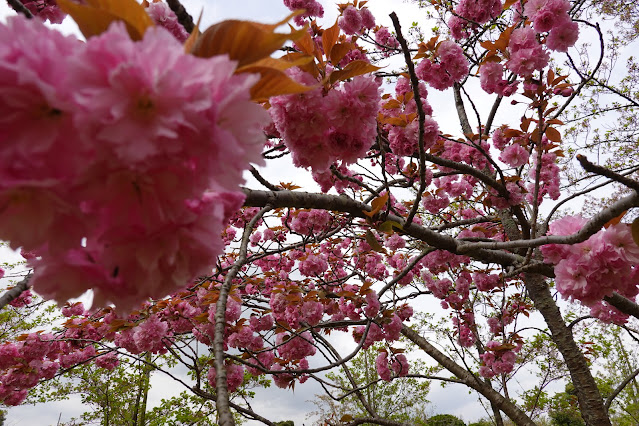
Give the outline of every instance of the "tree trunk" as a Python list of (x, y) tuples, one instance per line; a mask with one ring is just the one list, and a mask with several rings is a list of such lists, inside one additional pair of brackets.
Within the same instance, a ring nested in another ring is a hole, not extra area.
[(524, 280), (525, 284), (537, 310), (542, 314), (551, 332), (553, 341), (557, 346), (565, 361), (571, 376), (572, 381), (576, 391), (582, 417), (588, 426), (610, 426), (611, 422), (606, 412), (602, 398), (583, 353), (575, 342), (571, 329), (567, 327), (558, 307), (543, 277), (537, 274), (526, 274)]

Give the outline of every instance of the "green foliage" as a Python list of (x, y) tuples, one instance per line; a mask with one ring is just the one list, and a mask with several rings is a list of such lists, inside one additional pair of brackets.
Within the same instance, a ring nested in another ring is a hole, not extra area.
[(276, 422), (274, 423), (278, 426), (294, 426), (294, 422), (290, 420), (286, 421)]
[(556, 394), (552, 399), (549, 414), (551, 420), (551, 424), (557, 426), (586, 426), (580, 414), (577, 403), (576, 392), (572, 384), (567, 384), (564, 392)]
[[(382, 381), (377, 374), (375, 366), (375, 359), (379, 353), (380, 345), (375, 345), (368, 349), (361, 351), (347, 366), (356, 386), (361, 390), (361, 396), (366, 402), (381, 418), (418, 425), (426, 425), (426, 406), (430, 383), (426, 380), (410, 377), (397, 378), (389, 382)], [(360, 417), (367, 417), (368, 413), (361, 401), (353, 392), (337, 401), (325, 394), (321, 395), (316, 395), (316, 399), (312, 401), (319, 409), (312, 413), (320, 418), (319, 424), (323, 425), (325, 420), (339, 421), (343, 416)], [(340, 394), (335, 396), (340, 397), (347, 393), (349, 389), (353, 389), (353, 385), (348, 379), (342, 368), (340, 374), (332, 373), (327, 374), (327, 378), (340, 390)], [(427, 368), (421, 361), (410, 361), (410, 374), (428, 374)]]
[(465, 423), (459, 418), (449, 414), (441, 414), (430, 417), (425, 424), (428, 426), (465, 426)]
[(491, 422), (490, 420), (482, 419), (478, 420), (480, 421), (469, 423), (469, 425), (467, 426), (494, 426), (493, 422)]

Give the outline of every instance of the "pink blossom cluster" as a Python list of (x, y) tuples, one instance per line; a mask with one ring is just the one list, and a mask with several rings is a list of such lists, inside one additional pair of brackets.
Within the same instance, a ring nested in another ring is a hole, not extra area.
[(321, 276), (328, 268), (328, 264), (324, 256), (320, 255), (311, 254), (307, 254), (304, 259), (300, 260), (298, 266), (299, 270), (302, 275), (312, 277), (317, 276)]
[(385, 55), (388, 55), (396, 49), (400, 47), (398, 40), (391, 34), (387, 27), (381, 26), (375, 33), (375, 40), (378, 45), (380, 45)]
[(350, 63), (354, 61), (363, 61), (369, 63), (371, 62), (367, 55), (362, 49), (358, 48), (354, 48), (348, 52), (338, 64), (340, 68), (344, 68)]
[(293, 213), (293, 217), (290, 221), (290, 228), (297, 233), (304, 235), (309, 235), (318, 234), (326, 231), (330, 225), (331, 219), (331, 215), (328, 211), (316, 209), (310, 210), (298, 210)]
[[(553, 244), (542, 246), (541, 251), (546, 261), (555, 264), (556, 288), (564, 298), (580, 300), (584, 305), (593, 306), (601, 302), (604, 297), (616, 292), (632, 300), (639, 292), (639, 247), (633, 240), (629, 224), (619, 223), (599, 231), (584, 242), (568, 245)], [(570, 235), (579, 231), (588, 221), (578, 216), (567, 216), (551, 223), (549, 235)]]
[[(464, 144), (449, 140), (440, 140), (441, 148), (436, 154), (442, 157), (454, 161), (469, 164), (480, 170), (493, 170), (492, 166), (488, 160), (485, 153), (489, 153), (490, 149), (489, 145), (486, 140), (476, 141), (472, 144)], [(462, 178), (467, 180), (473, 187), (476, 183), (475, 178), (465, 174)]]
[(161, 1), (155, 1), (149, 4), (147, 11), (148, 15), (152, 18), (155, 23), (169, 31), (176, 39), (182, 43), (188, 38), (189, 34), (179, 22), (177, 17), (166, 2)]
[(486, 345), (486, 352), (480, 355), (483, 364), (479, 369), (479, 373), (482, 377), (489, 378), (493, 377), (497, 375), (510, 373), (513, 370), (516, 359), (516, 354), (513, 350), (507, 349), (500, 349), (503, 345), (502, 343), (495, 341), (489, 341)]
[[(324, 170), (320, 171), (313, 171), (312, 176), (315, 181), (320, 187), (321, 191), (325, 193), (334, 187), (339, 194), (344, 193), (348, 189), (358, 189), (362, 187), (352, 180), (339, 178), (330, 170)], [(361, 178), (344, 165), (339, 165), (336, 169), (336, 171), (345, 177), (351, 178), (361, 182)]]
[(11, 301), (10, 305), (15, 308), (19, 308), (30, 305), (33, 301), (32, 295), (33, 297), (33, 295), (30, 290), (26, 290), (26, 291), (21, 292), (19, 296)]
[[(381, 82), (372, 77), (358, 76), (325, 93), (319, 88), (299, 94), (277, 96), (270, 99), (271, 107), (269, 111), (277, 129), (282, 136), (286, 145), (292, 154), (294, 164), (298, 167), (310, 167), (315, 172), (326, 171), (335, 161), (341, 161), (347, 164), (353, 163), (364, 156), (375, 140), (377, 133), (376, 115), (380, 98), (379, 87)], [(317, 81), (309, 74), (302, 71), (298, 68), (294, 68), (289, 71), (292, 77), (299, 82), (311, 86), (317, 85)]]
[[(227, 388), (230, 393), (234, 392), (240, 387), (243, 382), (244, 378), (244, 367), (240, 365), (230, 362), (226, 362), (225, 364), (227, 379)], [(207, 374), (207, 378), (209, 383), (211, 387), (215, 388), (216, 384), (216, 369), (212, 364)]]
[[(381, 112), (390, 117), (397, 117), (403, 114), (407, 115), (417, 113), (417, 105), (413, 95), (413, 89), (410, 80), (403, 76), (396, 81), (395, 88), (395, 93), (397, 100), (402, 99), (399, 107), (395, 108), (390, 107), (386, 104)], [(424, 111), (426, 115), (433, 115), (433, 110), (429, 103), (427, 102), (428, 92), (426, 84), (421, 80), (418, 85), (418, 90)], [(391, 126), (387, 125), (387, 129)]]
[(464, 54), (463, 49), (456, 43), (450, 40), (445, 40), (438, 45), (436, 52), (437, 63), (425, 57), (418, 65), (415, 70), (417, 77), (425, 81), (431, 86), (438, 90), (444, 90), (453, 86), (454, 82), (460, 82), (468, 75), (469, 67), (468, 61)]
[(61, 10), (57, 4), (56, 0), (22, 0), (23, 5), (35, 16), (36, 16), (44, 21), (48, 21), (53, 24), (60, 24), (66, 16), (66, 13)]
[(50, 343), (54, 340), (54, 335), (48, 334), (31, 333), (24, 341), (13, 343), (7, 343), (0, 346), (0, 390), (0, 400), (6, 405), (19, 405), (27, 397), (27, 390), (33, 387), (42, 379), (50, 379), (54, 377), (60, 367), (60, 363), (54, 360), (53, 353), (57, 352), (55, 346)]
[[(287, 298), (286, 293), (279, 292), (273, 292), (270, 298), (270, 305), (273, 314), (273, 318), (279, 323), (284, 324), (291, 328), (295, 329), (300, 327), (302, 322), (312, 325), (317, 325), (322, 319), (324, 315), (325, 309), (324, 305), (320, 302), (312, 298), (302, 301), (292, 301)], [(305, 271), (308, 275), (312, 273), (309, 271)]]
[(303, 332), (298, 335), (291, 335), (287, 333), (281, 333), (277, 335), (276, 342), (278, 346), (278, 354), (283, 358), (287, 360), (300, 360), (313, 355), (316, 353), (316, 349), (314, 345), (315, 341), (309, 332)]
[(409, 371), (409, 365), (406, 356), (401, 353), (395, 354), (389, 368), (388, 352), (382, 349), (376, 358), (375, 363), (377, 373), (382, 380), (389, 382), (391, 381), (391, 368), (395, 377), (403, 377), (408, 375)]
[(338, 25), (345, 34), (352, 35), (360, 33), (364, 27), (366, 29), (371, 29), (375, 27), (375, 18), (368, 8), (357, 9), (351, 5), (350, 5), (344, 9), (341, 16), (338, 21)]
[(568, 13), (571, 7), (568, 0), (530, 0), (524, 4), (523, 13), (527, 18), (533, 22), (533, 27), (537, 33), (549, 32), (546, 41), (546, 45), (549, 49), (562, 52), (566, 52), (568, 48), (574, 45), (578, 38), (579, 32), (578, 24), (571, 19)]
[(322, 5), (318, 1), (314, 0), (284, 0), (284, 5), (291, 10), (295, 10), (304, 9), (305, 11), (303, 14), (295, 16), (294, 20), (296, 24), (300, 26), (304, 25), (305, 18), (319, 17), (320, 19), (324, 14), (324, 10)]
[(590, 306), (590, 315), (601, 320), (606, 323), (613, 323), (618, 325), (622, 325), (626, 323), (629, 319), (629, 315), (622, 312), (617, 309), (608, 303), (604, 301), (596, 302)]
[[(419, 124), (418, 120), (414, 120), (405, 127), (397, 126), (393, 126), (390, 131), (388, 137), (390, 146), (394, 154), (401, 156), (409, 156), (418, 155), (419, 137)], [(439, 130), (437, 122), (430, 116), (426, 116), (424, 124), (424, 134), (423, 138), (424, 146), (424, 150), (430, 148), (436, 141), (439, 135)]]
[(514, 143), (509, 145), (503, 149), (499, 156), (499, 160), (514, 168), (518, 168), (528, 163), (529, 155), (528, 150), (518, 143)]
[(549, 56), (537, 39), (535, 31), (529, 27), (516, 28), (512, 33), (508, 46), (510, 57), (506, 64), (507, 68), (516, 74), (523, 77), (531, 77), (534, 71), (543, 69), (548, 64)]
[(444, 250), (436, 250), (431, 252), (425, 256), (420, 263), (433, 274), (441, 273), (446, 271), (450, 268), (455, 268), (469, 261), (468, 256), (457, 255)]
[(356, 327), (353, 331), (353, 337), (356, 343), (360, 344), (359, 343), (364, 339), (362, 346), (363, 349), (367, 349), (371, 347), (374, 343), (383, 341), (385, 338), (383, 330), (376, 323), (372, 322), (369, 327), (367, 333), (366, 330), (366, 326), (362, 326)]
[(499, 275), (494, 274), (478, 273), (473, 273), (473, 280), (478, 290), (483, 291), (489, 291), (498, 288), (502, 285), (502, 280)]
[(98, 367), (103, 368), (109, 371), (111, 371), (116, 368), (119, 364), (119, 360), (116, 352), (109, 352), (99, 356), (95, 358), (95, 363)]
[[(557, 155), (552, 152), (547, 152), (542, 155), (541, 162), (541, 170), (539, 176), (540, 187), (537, 202), (541, 203), (546, 195), (555, 200), (559, 198), (560, 194), (559, 184), (560, 185), (559, 167), (556, 163)], [(537, 157), (535, 156), (529, 175), (526, 188), (528, 192), (527, 197), (527, 201), (532, 203), (534, 198), (535, 182), (537, 178)], [(544, 140), (547, 141), (544, 135)]]
[(511, 83), (503, 78), (503, 65), (495, 62), (485, 62), (480, 69), (480, 84), (483, 90), (490, 94), (495, 93), (501, 96), (508, 97), (515, 93), (518, 87), (519, 82), (515, 81)]
[(259, 162), (267, 113), (250, 101), (249, 90), (257, 77), (233, 74), (236, 65), (225, 57), (199, 58), (185, 54), (180, 43), (163, 28), (150, 28), (142, 41), (132, 42), (123, 24), (116, 23), (100, 36), (92, 37), (85, 44), (47, 28), (40, 22), (15, 16), (0, 26), (0, 74), (0, 122), (4, 130), (0, 137), (2, 158), (0, 196), (4, 208), (0, 215), (0, 237), (11, 242), (12, 247), (33, 251), (36, 257), (29, 261), (36, 270), (31, 282), (36, 292), (61, 303), (93, 287), (96, 306), (115, 302), (120, 309), (130, 309), (147, 298), (163, 296), (187, 284), (195, 276), (206, 273), (224, 247), (220, 235), (228, 217), (241, 206), (244, 198), (238, 186), (250, 162)]
[(449, 19), (448, 24), (451, 35), (458, 40), (469, 36), (468, 29), (484, 23), (499, 16), (502, 10), (502, 4), (500, 0), (483, 0), (479, 1), (467, 0), (461, 0), (455, 8), (455, 14)]

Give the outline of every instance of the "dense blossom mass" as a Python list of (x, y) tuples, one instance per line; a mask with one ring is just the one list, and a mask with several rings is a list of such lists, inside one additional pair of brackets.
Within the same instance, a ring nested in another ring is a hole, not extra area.
[[(627, 224), (616, 224), (600, 231), (582, 243), (567, 245), (550, 244), (542, 247), (541, 250), (546, 260), (555, 264), (557, 290), (566, 298), (577, 299), (589, 306), (596, 306), (604, 297), (616, 292), (633, 300), (639, 292), (637, 285), (639, 281), (639, 247), (633, 240), (630, 228)], [(550, 227), (550, 235), (568, 235), (578, 232), (586, 224), (587, 220), (577, 216), (567, 216), (552, 223)]]
[[(24, 402), (29, 389), (77, 365), (93, 362), (101, 369), (115, 370), (124, 356), (142, 359), (146, 354), (163, 355), (189, 369), (194, 385), (188, 387), (200, 398), (216, 400), (221, 419), (227, 390), (236, 409), (253, 418), (246, 390), (267, 375), (280, 389), (317, 379), (328, 390), (356, 396), (361, 389), (422, 375), (401, 339), (402, 335), (520, 424), (535, 424), (506, 387), (526, 362), (562, 355), (580, 381), (575, 391), (588, 425), (609, 424), (587, 410), (598, 390), (581, 349), (570, 337), (584, 317), (567, 326), (554, 300), (555, 292), (590, 309), (591, 317), (622, 325), (633, 311), (613, 302), (617, 296), (632, 307), (639, 292), (639, 250), (629, 225), (613, 218), (639, 204), (633, 194), (602, 208), (594, 222), (609, 224), (598, 229), (581, 216), (560, 216), (559, 209), (573, 194), (544, 209), (561, 196), (574, 150), (564, 142), (562, 113), (598, 79), (569, 62), (584, 84), (573, 84), (575, 75), (562, 71), (557, 58), (574, 48), (583, 15), (566, 0), (531, 0), (519, 2), (460, 0), (456, 5), (436, 4), (441, 18), (430, 39), (415, 23), (409, 31), (396, 22), (386, 28), (365, 1), (338, 4), (338, 18), (322, 28), (323, 6), (316, 0), (284, 0), (294, 24), (283, 34), (276, 26), (234, 20), (189, 34), (183, 13), (168, 3), (118, 0), (129, 8), (120, 17), (111, 2), (72, 3), (83, 13), (70, 12), (87, 37), (86, 42), (62, 35), (41, 21), (61, 22), (64, 16), (53, 0), (28, 0), (23, 6), (41, 19), (9, 18), (0, 28), (0, 237), (20, 252), (34, 272), (28, 280), (35, 293), (24, 291), (10, 302), (12, 310), (30, 308), (38, 294), (62, 304), (92, 288), (93, 307), (69, 303), (60, 310), (65, 322), (55, 331), (31, 332), (0, 344), (0, 401), (9, 406)], [(333, 387), (322, 374), (355, 358), (358, 351), (374, 351), (367, 383)], [(318, 184), (318, 191), (293, 174), (270, 180), (250, 164), (265, 165), (265, 159), (290, 162)], [(592, 166), (588, 171), (634, 187), (630, 177)], [(550, 332), (527, 326), (535, 309), (552, 325)], [(404, 56), (406, 67), (396, 72), (382, 67), (393, 55)], [(344, 356), (332, 337), (343, 331), (353, 351)], [(248, 169), (261, 189), (240, 188)], [(448, 93), (455, 103), (451, 109), (438, 97)], [(630, 89), (612, 91), (628, 101)], [(433, 305), (441, 314), (429, 317)], [(442, 341), (453, 350), (440, 351)]]
[[(282, 95), (270, 99), (271, 107), (269, 111), (277, 129), (293, 156), (293, 163), (299, 167), (309, 167), (318, 172), (324, 171), (337, 161), (347, 164), (353, 163), (364, 156), (374, 142), (377, 128), (375, 120), (380, 98), (379, 87), (381, 82), (371, 77), (358, 76), (325, 94), (321, 87), (298, 95)], [(292, 69), (291, 74), (296, 80), (309, 86), (317, 85), (317, 81), (309, 74), (297, 69)]]

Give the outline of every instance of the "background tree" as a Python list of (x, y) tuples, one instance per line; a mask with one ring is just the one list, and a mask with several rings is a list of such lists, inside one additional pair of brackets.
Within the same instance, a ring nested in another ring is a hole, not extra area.
[(369, 416), (368, 410), (372, 410), (381, 418), (417, 425), (424, 425), (429, 409), (427, 396), (430, 389), (430, 383), (427, 379), (432, 377), (433, 370), (426, 367), (423, 362), (417, 361), (412, 366), (410, 376), (388, 382), (379, 378), (376, 368), (376, 359), (382, 350), (386, 350), (380, 345), (374, 345), (369, 348), (361, 351), (348, 363), (342, 366), (339, 373), (327, 373), (324, 385), (327, 393), (315, 395), (313, 402), (318, 408), (317, 412), (310, 413), (318, 418), (317, 425), (327, 422), (336, 422), (346, 418), (356, 419)]
[(426, 422), (427, 426), (465, 426), (465, 423), (460, 419), (452, 415), (448, 414), (441, 414), (430, 417)]

